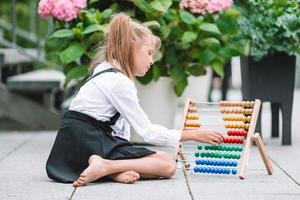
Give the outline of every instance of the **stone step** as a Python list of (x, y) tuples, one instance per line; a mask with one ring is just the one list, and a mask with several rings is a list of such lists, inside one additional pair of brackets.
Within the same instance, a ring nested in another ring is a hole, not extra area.
[(58, 129), (61, 122), (61, 114), (57, 112), (53, 112), (46, 107), (32, 101), (24, 97), (14, 93), (10, 91), (2, 84), (0, 84), (0, 122), (7, 122), (5, 123), (0, 123), (0, 129), (8, 128), (7, 129), (32, 130), (53, 130)]

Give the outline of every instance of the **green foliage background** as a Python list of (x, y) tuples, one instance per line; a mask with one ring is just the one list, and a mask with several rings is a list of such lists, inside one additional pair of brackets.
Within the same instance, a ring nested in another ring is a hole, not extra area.
[(90, 61), (95, 54), (95, 47), (99, 41), (103, 41), (107, 32), (107, 26), (112, 14), (120, 12), (125, 12), (135, 20), (147, 26), (157, 35), (162, 39), (162, 45), (159, 55), (155, 58), (156, 62), (153, 66), (143, 78), (137, 78), (141, 83), (146, 84), (153, 80), (156, 81), (162, 76), (168, 76), (173, 79), (175, 93), (180, 97), (188, 83), (187, 77), (191, 75), (195, 76), (199, 76), (206, 73), (206, 67), (212, 67), (218, 74), (223, 75), (223, 66), (231, 57), (243, 54), (243, 43), (233, 39), (237, 32), (237, 20), (240, 14), (237, 10), (232, 8), (218, 14), (201, 16), (192, 15), (188, 10), (183, 10), (179, 8), (179, 0), (144, 0), (122, 1), (112, 1), (90, 0), (87, 8), (81, 11), (78, 18), (68, 23), (55, 21), (55, 31), (49, 38), (46, 49), (49, 59), (63, 66), (63, 70), (67, 77), (66, 83), (73, 79), (81, 80), (87, 76), (87, 67)]

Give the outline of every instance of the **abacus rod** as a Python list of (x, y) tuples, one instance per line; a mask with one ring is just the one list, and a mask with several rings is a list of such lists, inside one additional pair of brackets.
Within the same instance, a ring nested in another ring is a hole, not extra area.
[(194, 104), (201, 104), (214, 105), (218, 105), (221, 103), (217, 102), (203, 102), (199, 101), (195, 101), (191, 103)]
[(197, 160), (177, 160), (177, 162), (195, 162)]

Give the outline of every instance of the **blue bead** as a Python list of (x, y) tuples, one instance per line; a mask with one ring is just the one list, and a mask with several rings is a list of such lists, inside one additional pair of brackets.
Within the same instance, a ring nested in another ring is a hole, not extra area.
[(199, 165), (200, 163), (199, 164), (200, 160), (196, 160), (196, 165)]
[(224, 166), (228, 166), (228, 161), (224, 161)]
[(236, 166), (238, 165), (237, 161), (233, 161), (233, 166), (237, 167)]
[(222, 161), (219, 161), (219, 166), (224, 166), (224, 161), (220, 160)]
[(209, 173), (209, 168), (205, 167), (204, 169), (203, 167), (203, 172), (205, 173)]
[(236, 169), (232, 169), (231, 172), (233, 175), (237, 174), (237, 170)]
[(224, 168), (222, 168), (221, 171), (222, 174), (226, 174), (226, 169)]
[(211, 173), (211, 168), (207, 168), (207, 173)]
[(230, 174), (230, 169), (226, 169), (226, 174)]
[(198, 167), (194, 167), (194, 172), (197, 173), (198, 171)]

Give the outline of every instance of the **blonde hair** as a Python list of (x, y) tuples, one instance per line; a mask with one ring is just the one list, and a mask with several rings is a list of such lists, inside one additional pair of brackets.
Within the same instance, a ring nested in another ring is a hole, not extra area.
[(155, 55), (159, 50), (161, 42), (159, 38), (152, 33), (150, 29), (138, 23), (132, 21), (130, 17), (122, 13), (114, 15), (112, 19), (109, 24), (108, 36), (106, 41), (104, 45), (99, 44), (99, 47), (96, 54), (89, 67), (89, 73), (92, 74), (95, 67), (99, 65), (102, 61), (107, 61), (113, 65), (116, 60), (121, 67), (121, 71), (131, 79), (134, 79), (134, 75), (133, 50), (134, 43), (139, 43), (144, 41), (142, 40), (150, 39), (154, 46), (155, 52)]

